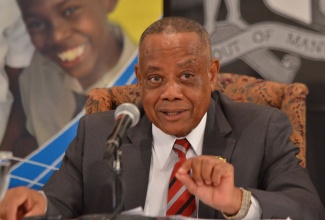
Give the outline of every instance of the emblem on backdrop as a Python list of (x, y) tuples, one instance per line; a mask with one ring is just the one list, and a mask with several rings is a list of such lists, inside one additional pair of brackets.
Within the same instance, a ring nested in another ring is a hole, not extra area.
[[(262, 1), (218, 0), (204, 0), (204, 10), (205, 26), (210, 34), (212, 45), (212, 51), (214, 56), (218, 57), (222, 66), (226, 65), (240, 59), (253, 69), (265, 79), (285, 83), (291, 83), (294, 79), (302, 63), (302, 59), (317, 61), (325, 61), (325, 0), (266, 0)], [(271, 20), (263, 20), (263, 13), (274, 14), (281, 19)], [(220, 10), (221, 3), (226, 9), (226, 14), (221, 15)], [(260, 16), (258, 20), (254, 22), (254, 13)], [(244, 7), (240, 3), (248, 5)]]

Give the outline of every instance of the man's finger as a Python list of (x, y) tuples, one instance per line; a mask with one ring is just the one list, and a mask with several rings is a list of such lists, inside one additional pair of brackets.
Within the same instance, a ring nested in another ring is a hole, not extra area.
[(180, 167), (177, 172), (177, 173), (182, 174), (188, 173), (189, 170), (191, 170), (193, 162), (192, 158), (191, 158), (187, 160), (180, 166)]
[(190, 193), (195, 194), (197, 187), (196, 183), (194, 181), (187, 172), (183, 173), (184, 172), (177, 172), (175, 176), (176, 176), (176, 178), (184, 184), (187, 188)]

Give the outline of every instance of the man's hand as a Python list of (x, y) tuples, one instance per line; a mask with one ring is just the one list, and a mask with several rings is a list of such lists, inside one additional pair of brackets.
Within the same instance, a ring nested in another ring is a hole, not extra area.
[(18, 188), (9, 189), (2, 201), (0, 203), (0, 220), (12, 220), (21, 219), (24, 217), (40, 215), (44, 215), (46, 208), (46, 200), (41, 194), (34, 190), (30, 189), (26, 187), (16, 187)]
[[(187, 187), (189, 191), (200, 199), (204, 203), (229, 215), (235, 215), (240, 210), (242, 199), (242, 191), (238, 188), (234, 186), (234, 169), (232, 165), (221, 160), (213, 156), (200, 156), (191, 158), (185, 161), (176, 173), (176, 177)], [(192, 176), (191, 178), (188, 172), (190, 170), (192, 170)]]

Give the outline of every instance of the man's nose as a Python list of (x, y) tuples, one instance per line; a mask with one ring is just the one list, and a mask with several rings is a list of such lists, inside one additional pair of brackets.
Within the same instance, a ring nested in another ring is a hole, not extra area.
[(164, 87), (164, 90), (161, 96), (162, 99), (168, 100), (170, 101), (182, 99), (183, 97), (181, 86), (176, 82), (167, 82)]

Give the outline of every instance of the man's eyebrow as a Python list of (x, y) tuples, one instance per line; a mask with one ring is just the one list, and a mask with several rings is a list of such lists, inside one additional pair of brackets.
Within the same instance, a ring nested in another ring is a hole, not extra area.
[(162, 70), (162, 68), (157, 66), (153, 66), (149, 65), (147, 69), (149, 71), (158, 71)]
[(183, 67), (187, 67), (185, 66), (196, 64), (194, 63), (197, 63), (192, 60), (186, 60), (186, 61), (179, 63), (177, 63), (177, 67), (182, 68)]

